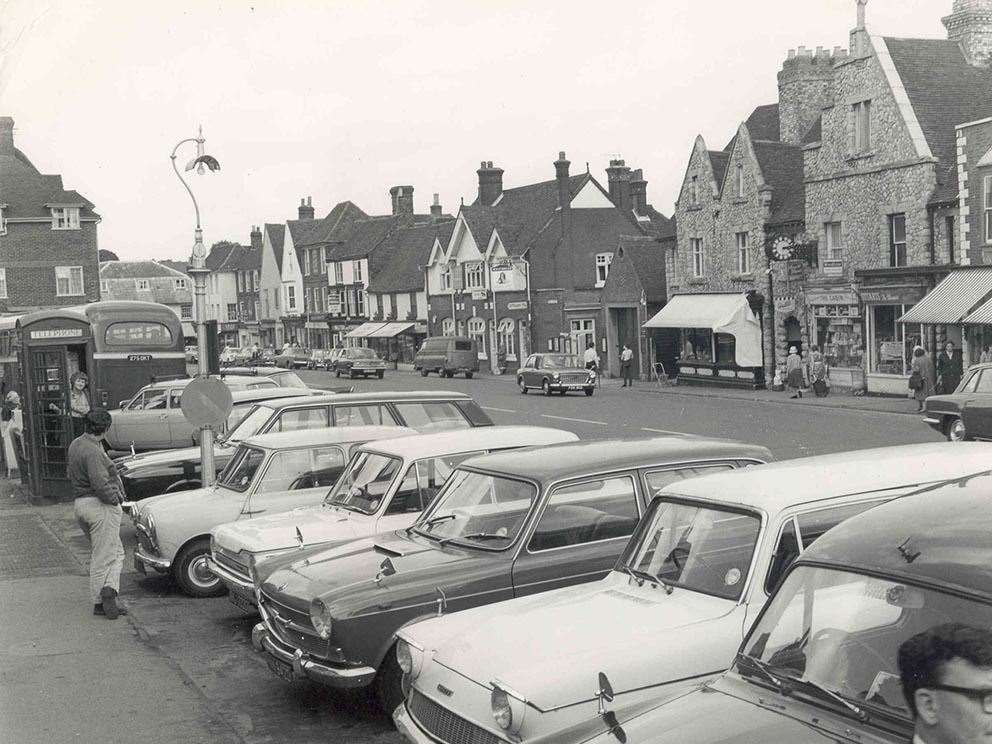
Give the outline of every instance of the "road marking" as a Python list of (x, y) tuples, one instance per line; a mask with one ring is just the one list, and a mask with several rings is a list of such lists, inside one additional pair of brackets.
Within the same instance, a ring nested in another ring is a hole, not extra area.
[(653, 428), (646, 427), (642, 427), (641, 430), (643, 431), (662, 434), (669, 434), (682, 435), (683, 432), (674, 431), (670, 430), (664, 430)]
[(595, 425), (608, 426), (608, 422), (597, 421), (575, 418), (542, 414), (543, 419), (544, 418), (575, 422)]
[(489, 406), (480, 406), (485, 410), (501, 412), (512, 413), (516, 413), (517, 411), (510, 409), (501, 408)]

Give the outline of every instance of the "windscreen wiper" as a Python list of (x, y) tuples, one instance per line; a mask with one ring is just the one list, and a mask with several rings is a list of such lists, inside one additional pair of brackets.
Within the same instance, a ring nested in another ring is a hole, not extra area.
[(809, 678), (798, 678), (786, 675), (783, 680), (790, 685), (801, 686), (811, 688), (826, 697), (843, 706), (856, 715), (860, 722), (866, 722), (870, 719), (867, 711), (849, 700), (837, 692)]
[(423, 522), (422, 526), (430, 528), (441, 522), (446, 521), (450, 519), (454, 519), (458, 516), (452, 512), (448, 514), (436, 516)]
[(466, 535), (459, 536), (459, 538), (483, 541), (496, 540), (506, 540), (511, 539), (507, 536), (494, 533), (487, 533), (482, 532), (478, 533), (473, 533)]
[(767, 663), (757, 658), (744, 653), (738, 653), (736, 659), (739, 664), (743, 660), (748, 666), (761, 672), (765, 679), (771, 683), (779, 690), (788, 693), (788, 691), (782, 689), (782, 680), (771, 671)]
[(637, 582), (638, 586), (642, 586), (645, 581), (650, 583), (659, 585), (665, 590), (666, 594), (672, 594), (674, 587), (657, 576), (648, 572), (637, 569), (625, 564), (620, 566), (618, 570), (630, 576)]

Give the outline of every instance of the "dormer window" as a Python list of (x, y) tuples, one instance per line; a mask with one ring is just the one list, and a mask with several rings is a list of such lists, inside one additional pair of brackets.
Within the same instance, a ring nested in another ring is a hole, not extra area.
[(613, 257), (613, 253), (601, 253), (596, 255), (595, 259), (596, 269), (596, 279), (595, 286), (600, 287), (604, 286), (608, 276), (609, 270)]
[(52, 230), (63, 230), (80, 229), (80, 224), (79, 207), (51, 207), (52, 225)]
[(148, 291), (150, 288), (150, 283), (148, 279), (135, 279), (135, 287), (137, 291)]
[(187, 290), (187, 280), (184, 278), (178, 278), (174, 280), (174, 290)]

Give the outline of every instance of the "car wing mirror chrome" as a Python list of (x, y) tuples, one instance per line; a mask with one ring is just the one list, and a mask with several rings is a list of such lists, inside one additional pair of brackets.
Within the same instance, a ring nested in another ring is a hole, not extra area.
[(598, 703), (598, 713), (602, 718), (607, 727), (609, 732), (614, 735), (621, 744), (626, 744), (627, 739), (626, 734), (619, 723), (615, 713), (607, 708), (607, 704), (614, 700), (615, 694), (611, 684), (604, 672), (598, 672), (598, 690), (596, 696)]
[(435, 586), (436, 600), (437, 607), (436, 614), (438, 616), (442, 616), (447, 609), (447, 599), (445, 593), (440, 586)]
[(302, 549), (304, 546), (304, 539), (301, 531), (299, 527), (300, 526), (296, 526), (295, 531), (297, 540), (299, 544), (299, 548)]
[(382, 579), (395, 574), (396, 570), (390, 558), (386, 557), (380, 565), (379, 570), (374, 579), (375, 584), (380, 584)]

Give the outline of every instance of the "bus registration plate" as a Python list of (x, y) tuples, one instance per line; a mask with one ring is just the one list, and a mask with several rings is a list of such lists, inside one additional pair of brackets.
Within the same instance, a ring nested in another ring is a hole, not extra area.
[(131, 362), (140, 362), (149, 361), (153, 358), (151, 354), (129, 354), (126, 359)]

